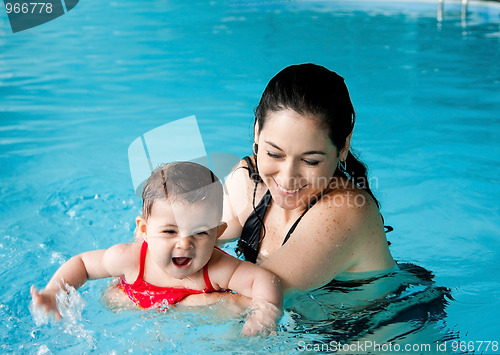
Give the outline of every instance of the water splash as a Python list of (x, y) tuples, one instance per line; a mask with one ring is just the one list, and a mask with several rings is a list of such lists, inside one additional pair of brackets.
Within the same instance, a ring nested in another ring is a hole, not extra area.
[[(65, 333), (80, 339), (84, 339), (88, 345), (95, 348), (95, 340), (90, 332), (85, 329), (85, 324), (86, 320), (81, 316), (86, 304), (80, 293), (73, 287), (64, 283), (64, 290), (61, 286), (56, 296), (56, 301), (57, 309), (61, 316), (61, 321), (57, 321), (53, 315), (47, 312), (41, 307), (35, 307), (32, 301), (30, 304), (29, 310), (37, 327), (57, 327)], [(39, 350), (43, 353), (50, 353), (50, 349), (41, 347)]]
[(47, 345), (43, 344), (38, 348), (37, 355), (42, 355), (53, 354), (50, 350)]

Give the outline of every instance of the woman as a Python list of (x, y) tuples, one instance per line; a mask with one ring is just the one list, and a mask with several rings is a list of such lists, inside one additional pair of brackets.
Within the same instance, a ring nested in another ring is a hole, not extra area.
[(248, 261), (255, 262), (279, 276), (285, 289), (312, 289), (325, 285), (333, 279), (341, 280), (360, 278), (370, 272), (385, 272), (396, 266), (388, 249), (378, 202), (370, 190), (365, 167), (349, 150), (355, 118), (353, 107), (343, 78), (326, 68), (311, 63), (286, 67), (269, 82), (256, 109), (254, 132), (254, 156), (243, 159), (226, 181), (227, 197), (224, 208), (228, 228), (220, 239), (232, 239), (240, 237), (238, 248)]

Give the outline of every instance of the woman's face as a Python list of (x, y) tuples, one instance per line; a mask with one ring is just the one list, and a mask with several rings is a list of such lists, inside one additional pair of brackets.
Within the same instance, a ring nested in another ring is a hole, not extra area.
[[(302, 115), (292, 110), (287, 109), (268, 113), (264, 127), (260, 132), (256, 132), (255, 138), (258, 145), (257, 163), (260, 175), (272, 194), (273, 201), (283, 209), (292, 210), (299, 207), (306, 207), (311, 197), (316, 196), (328, 186), (335, 172), (339, 159), (339, 153), (328, 136), (328, 132), (318, 127), (317, 123), (308, 116)], [(346, 144), (347, 148), (341, 152), (340, 159), (344, 160), (350, 144)]]

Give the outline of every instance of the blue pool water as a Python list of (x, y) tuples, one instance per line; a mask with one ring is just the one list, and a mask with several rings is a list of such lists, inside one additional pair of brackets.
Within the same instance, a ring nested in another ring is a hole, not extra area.
[[(109, 2), (82, 0), (70, 13), (41, 26), (12, 35), (6, 14), (0, 10), (0, 307), (0, 348), (2, 353), (98, 353), (231, 352), (301, 352), (305, 346), (339, 341), (348, 344), (366, 340), (383, 344), (434, 344), (446, 344), (449, 353), (453, 344), (471, 344), (476, 353), (484, 352), (479, 341), (500, 341), (498, 321), (500, 317), (500, 214), (498, 201), (500, 197), (500, 11), (498, 5), (472, 2), (466, 19), (461, 19), (459, 3), (446, 2), (442, 21), (436, 19), (436, 2), (306, 1), (260, 1), (209, 2), (125, 1)], [(245, 339), (238, 336), (242, 319), (217, 306), (194, 311), (177, 308), (167, 313), (122, 311), (118, 313), (104, 306), (100, 296), (108, 281), (91, 281), (70, 298), (74, 307), (65, 322), (52, 323), (30, 312), (29, 286), (43, 287), (57, 267), (74, 254), (130, 240), (140, 202), (134, 193), (128, 165), (127, 148), (139, 135), (178, 118), (196, 115), (207, 151), (245, 155), (251, 152), (252, 112), (268, 80), (285, 65), (315, 61), (345, 76), (358, 117), (352, 144), (369, 166), (373, 190), (381, 202), (385, 221), (396, 229), (388, 235), (393, 256), (401, 263), (403, 271), (385, 278), (358, 283), (331, 285), (325, 289), (289, 296), (277, 337)]]

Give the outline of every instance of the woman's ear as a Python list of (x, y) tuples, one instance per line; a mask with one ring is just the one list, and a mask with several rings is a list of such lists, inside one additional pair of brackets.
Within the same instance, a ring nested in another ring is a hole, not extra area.
[(259, 136), (260, 129), (259, 128), (259, 124), (257, 120), (256, 119), (254, 126), (254, 144), (258, 144)]
[(339, 156), (339, 161), (340, 161), (344, 162), (346, 159), (348, 155), (350, 147), (352, 135), (353, 132), (351, 130), (351, 133), (347, 136), (344, 147), (343, 147)]
[(139, 216), (137, 217), (136, 218), (136, 233), (135, 237), (138, 239), (140, 238), (144, 240), (147, 240), (147, 225), (145, 217)]

